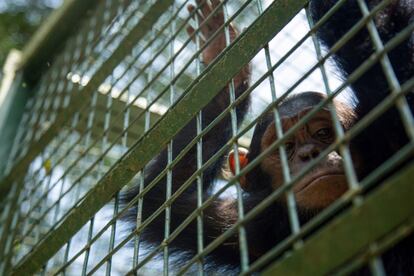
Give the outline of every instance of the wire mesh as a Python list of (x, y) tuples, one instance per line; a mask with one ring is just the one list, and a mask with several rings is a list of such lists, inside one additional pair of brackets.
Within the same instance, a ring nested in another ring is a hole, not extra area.
[[(295, 259), (315, 232), (328, 224), (331, 218), (362, 207), (380, 180), (412, 156), (414, 133), (413, 117), (406, 96), (413, 90), (414, 79), (400, 83), (388, 54), (413, 34), (414, 26), (411, 22), (389, 41), (382, 41), (374, 17), (389, 6), (392, 1), (384, 0), (372, 6), (361, 0), (356, 0), (362, 18), (327, 50), (317, 40), (317, 31), (349, 1), (340, 0), (317, 22), (312, 22), (307, 1), (276, 1), (258, 0), (236, 1), (208, 1), (216, 4), (208, 17), (203, 20), (203, 1), (122, 1), (106, 0), (99, 3), (91, 15), (84, 19), (82, 26), (68, 41), (33, 89), (36, 93), (27, 103), (2, 182), (7, 191), (2, 197), (0, 223), (0, 272), (19, 275), (38, 272), (51, 275), (198, 274), (230, 272), (246, 275), (259, 271), (273, 262), (282, 266), (291, 259), (278, 258), (287, 252)], [(396, 107), (408, 139), (406, 145), (364, 179), (358, 179), (349, 143), (391, 107)], [(341, 197), (306, 223), (301, 221), (293, 188), (334, 150), (342, 157), (348, 189)], [(391, 93), (356, 124), (345, 131), (334, 103), (338, 98), (352, 106), (352, 85), (376, 64), (380, 65)], [(293, 174), (289, 165), (288, 141), (325, 107), (329, 112), (336, 139), (297, 174)], [(319, 271), (347, 274), (367, 265), (372, 275), (385, 275), (385, 269), (381, 257), (389, 248), (412, 232), (412, 218), (366, 248), (359, 247), (358, 257), (350, 254), (337, 266), (327, 266)], [(283, 202), (288, 214), (287, 226), (289, 234), (264, 252), (253, 254), (249, 226), (275, 202)], [(253, 206), (246, 206), (243, 178), (276, 150), (279, 154), (283, 183)], [(227, 170), (211, 177), (209, 171), (225, 156), (251, 144), (254, 126), (270, 113), (277, 138), (245, 167), (235, 154), (235, 176), (228, 176)], [(332, 58), (364, 28), (375, 51), (349, 75), (340, 79)], [(289, 129), (285, 128), (279, 107), (289, 96), (304, 91), (320, 91), (328, 95)], [(234, 204), (234, 215), (217, 236), (211, 236), (209, 210), (219, 201)], [(224, 245), (239, 257), (240, 270), (214, 266), (210, 256)], [(249, 62), (253, 68), (249, 88), (238, 95), (238, 74)], [(210, 142), (227, 121), (230, 134), (216, 152), (209, 151)], [(179, 205), (179, 199), (187, 195), (193, 189), (194, 209), (186, 210), (184, 219), (177, 219), (178, 208), (192, 208)], [(228, 97), (216, 116), (206, 113), (206, 106), (224, 92)], [(162, 237), (159, 242), (150, 244), (146, 232), (162, 218)], [(225, 43), (217, 58), (206, 63), (206, 49), (215, 45), (222, 35)], [(150, 215), (143, 212), (160, 185), (163, 199)], [(205, 38), (206, 22), (222, 15), (224, 23)], [(133, 185), (138, 193), (128, 203), (122, 204), (121, 197)], [(176, 247), (184, 235), (195, 250), (181, 251)], [(166, 158), (153, 178), (148, 177), (162, 152)], [(177, 139), (182, 128), (192, 128), (193, 132), (184, 142)], [(244, 120), (239, 111), (250, 96), (251, 109)], [(135, 208), (132, 228), (123, 220)], [(234, 25), (241, 31), (237, 38), (233, 37)], [(187, 30), (189, 23), (194, 27), (193, 33)]]

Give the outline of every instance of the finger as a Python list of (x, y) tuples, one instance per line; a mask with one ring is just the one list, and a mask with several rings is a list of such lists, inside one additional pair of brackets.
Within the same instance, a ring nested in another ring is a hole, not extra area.
[(190, 15), (194, 15), (197, 14), (198, 19), (202, 21), (204, 20), (204, 16), (202, 14), (194, 5), (190, 4), (187, 6), (187, 10), (192, 14)]
[(210, 25), (211, 19), (206, 22), (206, 18), (200, 13), (202, 12), (198, 12), (197, 15), (197, 21), (198, 19), (197, 25), (200, 29), (200, 34), (202, 34), (206, 36), (208, 36), (212, 29), (212, 28)]
[(221, 3), (221, 1), (217, 0), (213, 1), (212, 2), (212, 9), (214, 13), (214, 14), (212, 18), (216, 24), (221, 25), (224, 23), (224, 17), (223, 6), (219, 6)]
[[(237, 27), (232, 23), (229, 24), (229, 28), (233, 33), (234, 31), (234, 34), (238, 35), (239, 33), (239, 31)], [(243, 33), (245, 29), (246, 29), (248, 28), (244, 28)]]
[(219, 10), (217, 10), (212, 18), (212, 22), (213, 20), (217, 26), (218, 25), (220, 26), (224, 24), (224, 14), (222, 8), (219, 8)]
[(200, 43), (200, 46), (204, 45), (206, 41), (206, 37), (202, 34), (204, 33), (199, 32), (198, 34), (198, 38)]
[(205, 20), (205, 18), (203, 14), (199, 11), (197, 12), (198, 24), (201, 25)]
[(196, 1), (204, 18), (208, 17), (212, 10), (207, 0), (198, 0)]
[(198, 8), (197, 8), (193, 5), (189, 4), (187, 8), (188, 8), (189, 12), (195, 13), (197, 14), (197, 18), (199, 22), (197, 23), (201, 24), (205, 19), (205, 18), (204, 14), (201, 11), (201, 6), (204, 4), (200, 3), (204, 1), (205, 0), (196, 0), (197, 4)]
[(195, 10), (196, 9), (194, 5), (190, 4), (188, 5), (187, 6), (187, 10), (191, 13), (193, 13)]
[(222, 25), (224, 21), (224, 19), (223, 6), (218, 7), (221, 3), (221, 1), (219, 0), (210, 0), (211, 4), (212, 5), (208, 4), (209, 8), (209, 15), (213, 13), (213, 15), (211, 16), (209, 21), (208, 24), (218, 25)]
[(192, 14), (190, 15), (195, 15), (198, 21), (198, 25), (200, 25), (203, 21), (204, 23), (205, 18), (201, 15), (201, 11), (200, 13), (195, 6), (191, 4), (190, 3), (187, 7), (187, 10)]
[(210, 0), (212, 4), (212, 8), (214, 9), (218, 6), (220, 5), (221, 1), (219, 0)]
[(186, 30), (188, 34), (191, 38), (193, 41), (195, 37), (193, 35), (195, 31), (195, 30), (192, 26), (188, 26), (186, 29)]
[(197, 35), (195, 32), (197, 31), (191, 26), (188, 26), (187, 29), (186, 28), (188, 34), (191, 38), (194, 43), (198, 42), (197, 41), (197, 36), (198, 38), (200, 43), (202, 46), (205, 42), (205, 38), (200, 31)]

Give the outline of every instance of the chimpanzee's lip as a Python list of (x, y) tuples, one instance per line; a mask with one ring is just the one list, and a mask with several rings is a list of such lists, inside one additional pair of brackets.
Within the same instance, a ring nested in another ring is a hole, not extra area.
[(296, 192), (300, 192), (316, 183), (320, 180), (324, 178), (327, 178), (337, 176), (345, 176), (343, 172), (341, 171), (333, 170), (335, 171), (322, 171), (315, 173), (311, 175), (307, 175), (300, 181), (295, 186), (294, 190), (296, 190)]

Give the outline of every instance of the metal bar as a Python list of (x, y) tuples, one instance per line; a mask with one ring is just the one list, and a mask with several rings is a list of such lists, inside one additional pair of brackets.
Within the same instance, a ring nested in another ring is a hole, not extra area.
[(336, 275), (341, 276), (349, 275), (364, 264), (369, 256), (378, 255), (382, 254), (388, 249), (413, 233), (414, 229), (414, 216), (412, 218), (402, 225), (390, 233), (385, 237), (375, 243), (377, 245), (374, 247), (369, 247), (369, 249), (358, 257), (357, 259), (349, 263), (335, 272)]
[[(2, 213), (0, 227), (0, 256), (8, 255), (12, 255), (12, 251), (7, 248), (12, 248), (11, 242), (9, 247), (8, 245), (8, 241), (13, 241), (14, 237), (15, 231), (13, 231), (13, 227), (17, 228), (16, 224), (12, 226), (8, 221), (11, 220), (12, 223), (19, 223), (10, 217), (16, 214), (13, 208), (13, 197), (18, 193), (17, 186), (19, 186), (15, 182), (14, 189), (6, 198), (2, 203)], [(16, 157), (17, 153), (17, 145), (21, 140), (25, 129), (20, 126), (17, 133), (10, 155), (9, 161), (7, 165), (10, 166), (12, 162), (11, 161)], [(24, 125), (28, 122), (29, 118), (27, 111), (31, 109), (33, 101), (29, 100), (26, 106), (21, 120), (21, 124)], [(5, 273), (6, 267), (6, 258), (2, 257), (1, 256), (0, 260), (4, 260), (0, 264), (0, 274)], [(8, 236), (6, 240), (6, 236)]]
[[(248, 270), (249, 260), (249, 256), (247, 238), (246, 228), (242, 225), (238, 229), (239, 242), (240, 262), (242, 271)], [(236, 193), (237, 207), (238, 219), (240, 220), (244, 218), (244, 208), (242, 190), (239, 182), (235, 182)], [(238, 125), (236, 109), (235, 107), (232, 107), (230, 111), (232, 137), (236, 137), (238, 130)], [(240, 166), (238, 141), (236, 139), (233, 145), (235, 165), (235, 172), (237, 175), (240, 171)], [(228, 85), (230, 104), (232, 104), (236, 101), (235, 93), (236, 87), (235, 89), (234, 79), (232, 79)], [(225, 26), (224, 31), (226, 43), (227, 48), (231, 42), (231, 36), (229, 26)], [(226, 5), (223, 5), (222, 10), (224, 18), (224, 22), (228, 20), (228, 13)], [(198, 251), (198, 254), (202, 253), (202, 251)], [(197, 168), (200, 169), (201, 165)], [(201, 207), (201, 203), (200, 205), (197, 207)]]
[(33, 98), (29, 98), (24, 108), (22, 118), (19, 124), (19, 128), (18, 129), (12, 145), (12, 148), (4, 171), (7, 175), (7, 173), (11, 168), (14, 162), (14, 160), (18, 158), (19, 154), (20, 145), (23, 143), (25, 134), (29, 130), (24, 126), (27, 126), (30, 120), (29, 110), (31, 111), (33, 107), (34, 102)]
[[(106, 131), (107, 130), (109, 129), (112, 112), (112, 98), (113, 100), (112, 92), (112, 88), (109, 93), (107, 95), (107, 103), (105, 115), (105, 120), (104, 129), (106, 134), (102, 137), (102, 144), (101, 148), (104, 149), (109, 146), (108, 145), (108, 135)], [(114, 249), (115, 240), (116, 228), (117, 224), (115, 220), (114, 224), (112, 224), (109, 245), (108, 250), (109, 252)], [(114, 197), (113, 215), (111, 216), (115, 217), (117, 216), (119, 207), (119, 193), (116, 193)], [(112, 267), (112, 258), (107, 259), (106, 268), (106, 275), (109, 276), (111, 275)], [(104, 159), (102, 159), (100, 165), (104, 166)]]
[(8, 55), (5, 63), (3, 69), (4, 74), (1, 80), (0, 87), (0, 127), (1, 131), (0, 138), (0, 179), (5, 172), (6, 167), (12, 146), (19, 124), (26, 103), (29, 96), (29, 91), (23, 87), (21, 74), (17, 72), (17, 67), (21, 59), (21, 53), (16, 50), (12, 50)]
[(19, 183), (15, 183), (15, 187), (13, 187), (13, 192), (10, 196), (10, 202), (8, 207), (9, 211), (5, 224), (8, 228), (3, 228), (2, 234), (0, 242), (0, 256), (2, 261), (0, 268), (0, 272), (6, 274), (8, 273), (10, 257), (11, 257), (13, 249), (12, 245), (13, 239), (15, 233), (15, 229), (17, 222), (16, 220), (17, 214), (15, 211), (18, 207), (17, 202), (18, 204), (18, 199), (20, 194), (19, 192), (24, 184), (22, 179)]
[[(197, 218), (197, 252), (201, 252), (204, 247), (203, 215), (201, 212)], [(202, 36), (200, 31), (195, 36), (196, 51), (201, 53), (195, 57), (196, 65), (196, 73), (198, 77), (201, 74), (202, 66), (202, 54), (200, 50)], [(197, 208), (201, 207), (203, 200), (203, 176), (201, 173), (197, 178)], [(197, 171), (202, 167), (203, 159), (202, 155), (203, 151), (202, 144), (203, 146), (203, 141), (202, 136), (198, 141), (196, 145), (197, 155), (196, 157), (197, 161)], [(196, 121), (197, 135), (199, 135), (202, 131), (203, 126), (202, 121), (202, 111), (199, 111), (196, 117)], [(204, 272), (204, 261), (202, 258), (197, 265), (197, 275), (202, 276)], [(199, 18), (196, 14), (194, 17), (195, 25), (195, 29), (198, 30), (200, 29), (200, 23), (206, 23), (204, 22), (199, 22)], [(171, 194), (170, 193), (170, 197), (165, 200), (170, 200)], [(170, 205), (166, 208), (171, 208)], [(207, 22), (207, 19), (203, 20)], [(171, 161), (169, 165), (171, 165)]]
[[(2, 256), (9, 253), (1, 240), (4, 239), (2, 235), (9, 235), (9, 226), (6, 222), (13, 211), (12, 206), (13, 202), (11, 200), (16, 190), (10, 193), (0, 205), (2, 210), (0, 218), (0, 256)], [(11, 150), (9, 162), (7, 162), (7, 166), (10, 166), (12, 162), (11, 161), (16, 157), (17, 153), (17, 145), (21, 140), (24, 132), (24, 128), (20, 126), (17, 131), (17, 133)], [(28, 122), (29, 118), (28, 114), (28, 110), (31, 110), (32, 105), (30, 105), (34, 102), (29, 100), (26, 106), (21, 120), (21, 124), (24, 125)], [(0, 263), (0, 274), (5, 272), (3, 270), (5, 265), (4, 261)]]
[(378, 256), (377, 256), (372, 259), (370, 263), (370, 268), (373, 276), (386, 276), (386, 274), (383, 263), (382, 264), (382, 259)]
[[(288, 213), (290, 226), (292, 233), (298, 233), (300, 229), (300, 225), (296, 207), (296, 202), (292, 190), (288, 190), (286, 194), (287, 205), (288, 209)], [(285, 185), (291, 181), (290, 171), (286, 149), (285, 145), (283, 142), (279, 148), (280, 158), (282, 167), (283, 179)], [(279, 112), (277, 110), (276, 106), (274, 106), (272, 111), (273, 113), (274, 121), (277, 137), (283, 137), (283, 129), (281, 120)], [(276, 87), (275, 83), (274, 72), (269, 75), (269, 84), (271, 93), (272, 103), (277, 101)], [(270, 52), (268, 43), (264, 47), (265, 55), (267, 70), (271, 70), (272, 64)], [(260, 0), (257, 1), (257, 6), (259, 13), (263, 13), (263, 8)]]
[[(414, 164), (412, 163), (377, 189), (366, 197), (365, 201), (361, 205), (350, 210), (315, 234), (299, 249), (293, 252), (286, 258), (268, 268), (262, 275), (320, 275), (327, 274), (335, 268), (345, 262), (359, 251), (389, 232), (399, 225), (403, 223), (414, 215), (414, 202), (411, 197), (414, 192), (414, 187), (409, 180), (414, 178)], [(348, 239), (351, 232), (353, 239)], [(388, 207), (393, 205), (393, 209)]]

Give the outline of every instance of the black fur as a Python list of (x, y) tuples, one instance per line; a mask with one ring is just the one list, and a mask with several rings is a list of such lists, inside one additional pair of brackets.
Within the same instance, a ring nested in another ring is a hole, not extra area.
[[(373, 124), (351, 142), (352, 152), (357, 152), (362, 156), (365, 169), (358, 177), (364, 177), (407, 143), (408, 139), (396, 109), (392, 109), (383, 115)], [(250, 260), (253, 261), (275, 245), (290, 233), (287, 215), (282, 204), (276, 204), (266, 210), (246, 226), (249, 246)], [(375, 65), (352, 85), (357, 103), (356, 111), (359, 118), (363, 117), (389, 94), (390, 90), (380, 65)], [(375, 21), (384, 44), (414, 20), (414, 0), (399, 1), (394, 0), (388, 8), (376, 16)], [(204, 227), (204, 244), (207, 245), (234, 223), (237, 219), (237, 207), (235, 202), (219, 199), (203, 213)], [(350, 0), (330, 19), (319, 29), (317, 36), (328, 49), (351, 28), (362, 16), (355, 0)], [(349, 75), (373, 53), (373, 46), (365, 28), (333, 57), (345, 78)], [(401, 84), (414, 76), (414, 34), (389, 54), (395, 72)], [(414, 275), (413, 264), (414, 246), (404, 247), (398, 246), (384, 256), (387, 271), (395, 275)], [(207, 258), (208, 263), (238, 269), (240, 260), (239, 252), (238, 237), (234, 236), (214, 250)], [(203, 161), (207, 160), (223, 146), (230, 137), (230, 118), (228, 117), (203, 137)], [(171, 232), (196, 208), (196, 186), (194, 182), (173, 204), (171, 210)], [(197, 226), (194, 220), (173, 242), (169, 247), (172, 252), (178, 252), (185, 256), (193, 256), (197, 251)], [(269, 179), (261, 170), (256, 168), (248, 176), (249, 180), (262, 188), (244, 195), (244, 202), (246, 213), (271, 192), (268, 185)], [(196, 150), (194, 146), (173, 169), (173, 193), (196, 171)], [(165, 202), (166, 179), (162, 179), (144, 198), (143, 221), (147, 218)], [(203, 126), (208, 125), (229, 103), (229, 96), (225, 88), (203, 111)], [(164, 235), (164, 212), (144, 230), (141, 237), (147, 244), (158, 245), (162, 242)], [(173, 158), (196, 136), (196, 125), (193, 121), (178, 133), (173, 142)], [(167, 165), (167, 151), (165, 150), (146, 168), (145, 185), (149, 184)], [(204, 200), (211, 195), (212, 184), (222, 166), (223, 157), (203, 173)], [(337, 1), (312, 0), (309, 7), (315, 22), (323, 16)], [(255, 131), (249, 156), (250, 160), (259, 154), (261, 137), (270, 119), (266, 117), (258, 125)], [(238, 123), (244, 118), (248, 105), (247, 100), (237, 108)], [(123, 195), (123, 202), (127, 203), (138, 194), (138, 186)], [(137, 209), (133, 207), (125, 219), (132, 222), (136, 220)], [(237, 89), (237, 96), (247, 88), (247, 83)], [(411, 108), (414, 107), (413, 98), (410, 94), (407, 98)], [(381, 1), (368, 1), (371, 8)], [(414, 245), (411, 237), (408, 245)]]
[[(358, 154), (363, 165), (363, 170), (358, 171), (360, 179), (365, 177), (409, 142), (401, 120), (401, 116), (396, 108), (391, 108), (361, 133), (351, 141), (351, 151)], [(358, 118), (362, 118), (389, 95), (391, 90), (379, 61), (360, 78), (351, 85), (357, 105), (355, 110)], [(377, 14), (374, 19), (378, 32), (384, 45), (405, 28), (414, 21), (414, 0), (393, 0), (388, 6)], [(345, 78), (354, 72), (375, 50), (367, 29), (363, 29), (338, 51), (334, 57), (335, 62)], [(319, 29), (317, 34), (319, 39), (327, 48), (331, 47), (361, 18), (362, 14), (356, 0), (349, 0)], [(414, 238), (412, 235), (384, 254), (383, 259), (386, 270), (389, 275), (414, 275)], [(388, 54), (394, 71), (401, 85), (414, 76), (414, 33), (412, 35)], [(315, 22), (321, 18), (337, 1), (329, 0), (312, 0), (309, 7), (311, 14)], [(412, 112), (414, 106), (413, 91), (410, 91), (406, 98)], [(371, 10), (382, 1), (377, 0), (365, 1)], [(361, 271), (362, 275), (368, 271)], [(411, 158), (405, 162), (413, 160)]]
[[(408, 139), (401, 122), (400, 113), (393, 107), (378, 119), (369, 127), (353, 140), (351, 146), (363, 159), (364, 171), (360, 171), (360, 177), (364, 177), (376, 168), (407, 143)], [(380, 63), (376, 63), (370, 70), (351, 85), (357, 102), (356, 111), (358, 118), (362, 118), (373, 108), (390, 94), (390, 89)], [(374, 19), (379, 33), (384, 44), (405, 28), (414, 18), (414, 0), (393, 0), (391, 4), (377, 14)], [(335, 62), (345, 78), (355, 71), (374, 51), (374, 45), (365, 27), (360, 32), (338, 51), (334, 57)], [(349, 0), (320, 28), (317, 34), (322, 43), (329, 48), (357, 23), (362, 15), (356, 0)], [(394, 71), (401, 85), (414, 76), (414, 33), (411, 37), (388, 54)], [(318, 1), (310, 1), (310, 11), (315, 21), (321, 18), (337, 1), (330, 0)], [(406, 98), (412, 110), (414, 106), (414, 98), (411, 92)], [(375, 7), (381, 1), (377, 0), (366, 1), (370, 8)]]

